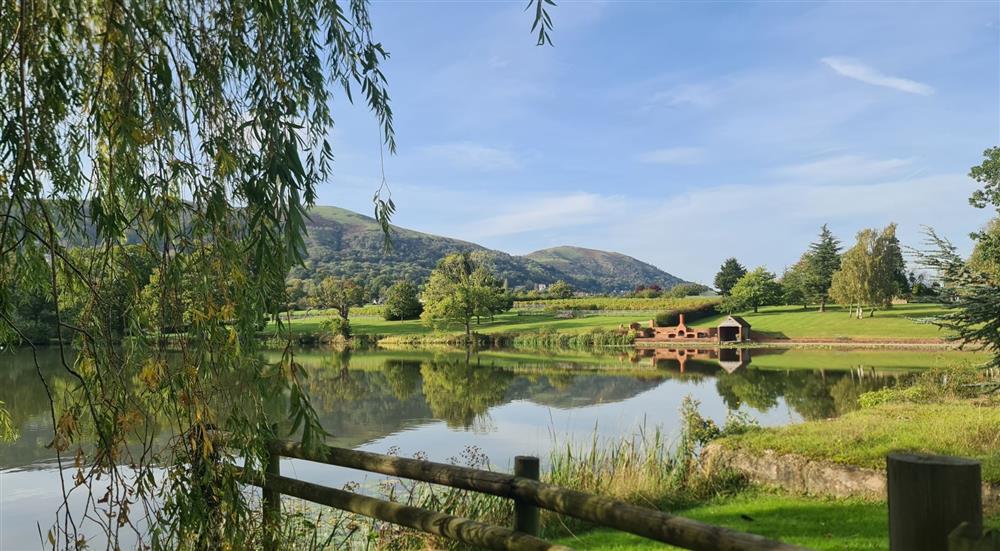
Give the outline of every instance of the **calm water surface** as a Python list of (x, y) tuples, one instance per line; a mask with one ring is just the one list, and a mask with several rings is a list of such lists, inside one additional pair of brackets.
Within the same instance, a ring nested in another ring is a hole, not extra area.
[[(422, 451), (432, 460), (448, 461), (473, 445), (486, 454), (497, 469), (509, 470), (515, 455), (535, 455), (545, 458), (554, 445), (618, 437), (658, 426), (671, 437), (678, 435), (680, 404), (687, 395), (699, 400), (703, 414), (721, 423), (729, 410), (744, 410), (766, 427), (835, 416), (855, 408), (858, 394), (887, 385), (909, 370), (949, 364), (965, 357), (953, 352), (911, 352), (786, 350), (719, 351), (655, 351), (603, 354), (509, 351), (490, 351), (466, 356), (465, 352), (417, 351), (301, 352), (298, 360), (309, 369), (308, 388), (326, 429), (334, 435), (330, 444), (380, 452), (395, 450), (406, 457)], [(0, 550), (41, 548), (38, 525), (44, 535), (61, 500), (60, 479), (52, 451), (45, 447), (52, 437), (47, 398), (31, 358), (25, 352), (0, 353), (0, 399), (7, 404), (21, 436), (12, 444), (0, 444)], [(366, 480), (365, 473), (289, 460), (281, 466), (284, 474), (334, 486)], [(42, 354), (41, 372), (50, 385), (71, 384), (53, 352)]]

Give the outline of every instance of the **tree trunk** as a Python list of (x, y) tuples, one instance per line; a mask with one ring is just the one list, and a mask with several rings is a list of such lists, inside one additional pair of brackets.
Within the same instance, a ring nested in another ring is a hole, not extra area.
[(823, 299), (821, 299), (819, 305), (819, 311), (821, 312), (825, 312), (826, 302), (825, 298)]
[(753, 310), (754, 313), (758, 313), (758, 306), (756, 305), (754, 305)]
[(471, 318), (466, 317), (465, 321), (466, 339), (465, 339), (467, 344), (471, 344)]

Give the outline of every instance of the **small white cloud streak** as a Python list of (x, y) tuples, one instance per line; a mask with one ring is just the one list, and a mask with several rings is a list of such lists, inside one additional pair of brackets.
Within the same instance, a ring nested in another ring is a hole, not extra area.
[[(976, 185), (967, 178), (957, 173), (860, 185), (815, 185), (792, 183), (761, 186), (734, 185), (705, 188), (655, 202), (632, 205), (627, 211), (631, 214), (626, 221), (603, 227), (591, 246), (614, 249), (637, 257), (683, 278), (699, 281), (709, 281), (724, 258), (735, 256), (748, 266), (765, 265), (777, 273), (792, 264), (815, 238), (821, 224), (828, 223), (846, 246), (852, 245), (857, 231), (866, 227), (882, 227), (891, 222), (899, 223), (900, 238), (904, 245), (917, 246), (922, 244), (921, 226), (928, 225), (954, 240), (965, 255), (972, 248), (967, 234), (989, 219), (989, 213), (969, 207), (966, 199)], [(691, 230), (689, 239), (664, 239), (668, 230), (673, 233)]]
[(658, 106), (664, 106), (674, 108), (688, 105), (700, 108), (707, 108), (717, 104), (719, 92), (715, 87), (704, 84), (683, 84), (652, 94), (645, 107), (650, 108)]
[(458, 142), (428, 146), (418, 149), (420, 154), (448, 164), (456, 168), (485, 172), (493, 172), (515, 170), (522, 166), (520, 161), (510, 151), (469, 142)]
[(517, 201), (503, 208), (504, 212), (484, 219), (469, 226), (464, 234), (474, 239), (504, 236), (536, 231), (550, 230), (596, 223), (609, 216), (621, 213), (624, 202), (621, 197), (580, 192), (554, 197), (519, 197)]
[(705, 151), (701, 148), (693, 147), (676, 147), (674, 148), (666, 148), (649, 151), (638, 155), (638, 160), (644, 163), (654, 164), (677, 165), (685, 165), (698, 164), (704, 162), (706, 155)]
[(912, 163), (912, 159), (871, 159), (857, 155), (843, 155), (800, 164), (782, 166), (775, 169), (773, 173), (782, 179), (791, 180), (801, 183), (830, 183), (849, 184), (872, 181), (898, 175), (901, 169), (908, 166)]
[(873, 85), (884, 87), (911, 94), (930, 95), (934, 93), (934, 88), (926, 84), (909, 79), (887, 75), (874, 68), (854, 59), (841, 57), (825, 57), (820, 60), (839, 75)]

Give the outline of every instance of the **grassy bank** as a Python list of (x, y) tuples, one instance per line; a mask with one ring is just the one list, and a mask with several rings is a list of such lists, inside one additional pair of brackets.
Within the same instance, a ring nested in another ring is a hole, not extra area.
[[(804, 339), (815, 338), (834, 339), (944, 339), (949, 335), (931, 324), (919, 323), (913, 320), (944, 314), (947, 310), (938, 304), (901, 304), (888, 309), (877, 311), (875, 317), (860, 319), (851, 318), (845, 309), (838, 306), (829, 306), (826, 312), (820, 312), (815, 308), (804, 309), (797, 306), (763, 307), (758, 313), (747, 312), (739, 314), (751, 324), (753, 332), (775, 338)], [(710, 326), (719, 322), (724, 315), (699, 320), (698, 325)]]
[(756, 431), (721, 440), (724, 445), (757, 452), (767, 449), (782, 453), (796, 454), (814, 459), (869, 468), (884, 468), (886, 453), (902, 450), (975, 458), (981, 461), (983, 479), (1000, 484), (1000, 408), (996, 403), (961, 400), (951, 400), (936, 404), (912, 403), (889, 403), (861, 409), (835, 419), (810, 422), (778, 428)]
[(864, 369), (878, 372), (901, 371), (910, 371), (966, 365), (973, 366), (985, 363), (989, 357), (986, 353), (941, 349), (934, 350), (864, 349), (811, 347), (790, 349), (755, 349), (751, 351), (752, 361), (751, 366), (755, 369), (774, 371), (805, 370), (822, 370), (831, 371)]
[[(695, 300), (629, 299), (603, 298), (614, 303), (583, 304), (583, 299), (567, 299), (563, 301), (543, 301), (499, 315), (491, 320), (484, 318), (473, 324), (473, 332), (513, 344), (532, 346), (557, 345), (572, 346), (571, 339), (563, 337), (604, 331), (613, 332), (634, 322), (644, 323), (654, 316), (654, 303), (663, 307), (663, 311), (698, 307), (701, 303)], [(914, 320), (942, 314), (946, 311), (941, 305), (910, 304), (879, 311), (874, 318), (853, 319), (841, 308), (832, 306), (825, 312), (797, 307), (763, 307), (760, 312), (741, 314), (752, 324), (754, 333), (762, 337), (796, 339), (825, 339), (841, 341), (918, 342), (935, 342), (948, 336), (932, 324), (920, 323)], [(458, 326), (432, 327), (420, 320), (390, 321), (360, 311), (350, 319), (353, 333), (362, 338), (400, 343), (451, 343), (461, 338), (465, 330)], [(300, 313), (295, 314), (288, 326), (294, 336), (319, 335), (325, 331), (324, 324), (335, 315), (328, 312)], [(586, 340), (585, 345), (626, 344), (628, 339), (612, 339), (605, 337)], [(693, 325), (710, 326), (717, 324), (724, 316), (718, 315), (695, 321)], [(617, 309), (592, 312), (578, 311), (585, 306), (597, 306)], [(554, 311), (565, 302), (574, 307), (566, 311)], [(273, 333), (275, 327), (272, 322), (265, 331)], [(635, 307), (635, 311), (628, 311), (628, 305)]]
[[(830, 499), (796, 496), (751, 489), (734, 496), (716, 498), (702, 505), (676, 511), (679, 515), (700, 521), (768, 537), (822, 551), (849, 551), (880, 550), (888, 548), (888, 511), (885, 503), (850, 499)], [(563, 538), (557, 542), (579, 550), (628, 551), (662, 550), (674, 548), (636, 536), (610, 530), (598, 530)], [(1000, 517), (992, 517), (985, 522), (989, 527), (1000, 528)]]
[[(549, 312), (526, 312), (514, 311), (498, 315), (492, 320), (484, 318), (471, 326), (474, 332), (484, 334), (525, 334), (549, 332), (568, 334), (579, 334), (597, 330), (615, 330), (636, 320), (636, 314), (578, 314), (571, 317)], [(352, 331), (356, 335), (390, 337), (407, 337), (418, 340), (446, 342), (463, 334), (464, 330), (457, 326), (445, 327), (436, 329), (420, 320), (389, 321), (373, 316), (358, 316), (350, 319)], [(324, 331), (323, 324), (330, 319), (330, 315), (298, 316), (288, 326), (293, 334), (314, 334)], [(273, 323), (268, 326), (267, 331), (274, 331)]]

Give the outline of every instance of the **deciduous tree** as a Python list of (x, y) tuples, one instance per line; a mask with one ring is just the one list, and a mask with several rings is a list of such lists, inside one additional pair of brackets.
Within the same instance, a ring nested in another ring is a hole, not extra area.
[(775, 279), (775, 275), (761, 266), (741, 277), (732, 288), (730, 294), (730, 301), (732, 305), (738, 305), (738, 309), (752, 308), (757, 313), (760, 306), (779, 304), (782, 297), (781, 285)]
[(551, 297), (561, 299), (573, 297), (574, 289), (569, 284), (562, 280), (559, 280), (548, 287), (548, 293)]
[(423, 291), (424, 311), (421, 317), (430, 323), (444, 322), (461, 324), (464, 328), (467, 342), (471, 342), (471, 322), (474, 317), (490, 316), (508, 309), (512, 306), (512, 299), (502, 284), (490, 271), (482, 258), (468, 253), (456, 253), (447, 256), (439, 262), (427, 283)]
[(856, 244), (843, 255), (840, 269), (833, 274), (829, 296), (842, 305), (849, 306), (853, 314), (860, 319), (866, 306), (870, 308), (870, 315), (874, 316), (876, 308), (889, 306), (893, 298), (900, 293), (899, 278), (904, 266), (898, 241), (895, 235), (896, 224), (891, 224), (882, 230), (866, 229), (858, 232)]
[(383, 307), (383, 315), (384, 319), (392, 321), (416, 319), (420, 317), (423, 307), (419, 300), (417, 286), (408, 281), (402, 281), (395, 284), (388, 289), (385, 301)]

